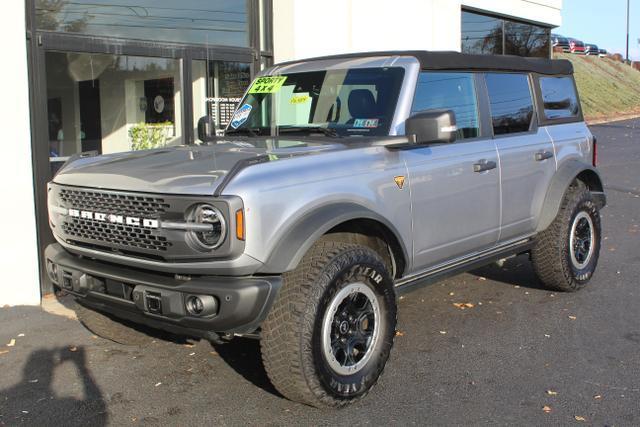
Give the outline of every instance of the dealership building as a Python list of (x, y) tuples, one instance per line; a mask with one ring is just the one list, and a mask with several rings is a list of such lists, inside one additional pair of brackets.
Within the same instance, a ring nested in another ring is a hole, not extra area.
[[(219, 132), (224, 128), (250, 80), (260, 70), (276, 62), (344, 52), (390, 50), (449, 50), (473, 53), (548, 57), (551, 53), (550, 31), (561, 24), (562, 0), (322, 0), (140, 0), (14, 0), (4, 5), (5, 16), (3, 34), (10, 62), (0, 69), (6, 93), (1, 116), (5, 118), (4, 166), (0, 169), (3, 203), (0, 213), (3, 241), (0, 245), (0, 261), (5, 278), (0, 286), (0, 305), (39, 304), (43, 295), (53, 291), (43, 266), (43, 249), (54, 240), (47, 226), (46, 184), (69, 157), (82, 152), (112, 153), (145, 148), (149, 139), (162, 145), (197, 144), (197, 119), (210, 114)], [(141, 134), (154, 136), (140, 139)]]

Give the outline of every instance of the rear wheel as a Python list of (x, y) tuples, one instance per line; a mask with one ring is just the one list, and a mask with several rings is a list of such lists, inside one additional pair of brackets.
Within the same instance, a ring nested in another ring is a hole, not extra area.
[(532, 259), (534, 268), (538, 276), (545, 286), (552, 290), (567, 291), (577, 291), (587, 284), (595, 271), (599, 257), (601, 233), (601, 226), (599, 210), (588, 189), (582, 182), (576, 181), (567, 191), (558, 215), (549, 227), (539, 235), (532, 251)]
[(378, 380), (388, 359), (395, 335), (396, 305), (392, 279), (382, 260), (373, 250), (356, 244), (328, 241), (320, 241), (307, 253), (297, 269), (284, 275), (284, 285), (262, 328), (261, 344), (263, 361), (267, 372), (276, 389), (287, 398), (314, 406), (344, 406), (363, 397)]

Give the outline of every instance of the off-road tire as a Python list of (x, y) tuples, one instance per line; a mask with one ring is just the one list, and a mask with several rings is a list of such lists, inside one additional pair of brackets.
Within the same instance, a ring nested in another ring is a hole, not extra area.
[[(284, 275), (284, 284), (261, 330), (261, 352), (264, 365), (271, 382), (282, 395), (291, 400), (318, 407), (342, 407), (364, 397), (379, 378), (389, 357), (395, 335), (396, 319), (396, 303), (393, 281), (383, 261), (377, 253), (368, 247), (350, 243), (321, 240), (312, 247), (295, 270)], [(328, 307), (341, 290), (353, 283), (363, 283), (371, 289), (379, 306), (380, 332), (376, 344), (371, 347), (371, 357), (357, 373), (350, 375), (339, 375), (330, 367), (322, 350), (322, 322)]]
[[(581, 181), (575, 181), (567, 191), (557, 216), (548, 228), (537, 236), (531, 255), (534, 270), (545, 287), (551, 290), (557, 291), (574, 292), (584, 287), (592, 277), (597, 265), (601, 243), (601, 224), (599, 210), (588, 188)], [(572, 259), (570, 249), (570, 241), (573, 223), (582, 212), (586, 213), (592, 222), (594, 234), (591, 243), (593, 251), (589, 260), (582, 268), (577, 268)]]
[(128, 324), (123, 321), (116, 320), (105, 314), (85, 307), (75, 301), (73, 308), (79, 321), (91, 332), (97, 336), (120, 344), (127, 345), (143, 346), (152, 342), (154, 338)]

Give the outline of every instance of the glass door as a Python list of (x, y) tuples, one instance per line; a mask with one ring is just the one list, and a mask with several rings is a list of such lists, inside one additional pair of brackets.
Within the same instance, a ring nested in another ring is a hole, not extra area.
[(212, 60), (193, 60), (192, 65), (192, 80), (194, 133), (197, 139), (197, 122), (201, 117), (209, 115), (215, 124), (216, 134), (221, 135), (229, 122), (235, 109), (251, 80), (251, 64), (247, 62)]
[(101, 54), (46, 51), (45, 56), (48, 134), (48, 144), (50, 168), (52, 176), (70, 156), (81, 152), (94, 151), (100, 154), (155, 148), (183, 143), (182, 126), (183, 117), (182, 102), (181, 59)]

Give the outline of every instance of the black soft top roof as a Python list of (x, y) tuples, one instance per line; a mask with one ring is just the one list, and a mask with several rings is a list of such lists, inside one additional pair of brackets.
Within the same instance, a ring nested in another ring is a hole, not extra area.
[(486, 71), (510, 71), (531, 72), (554, 75), (561, 74), (569, 75), (573, 73), (573, 66), (569, 60), (554, 60), (543, 58), (524, 57), (509, 55), (484, 55), (468, 54), (450, 51), (379, 51), (371, 52), (352, 53), (310, 58), (282, 63), (275, 65), (286, 65), (300, 62), (333, 59), (349, 59), (386, 56), (412, 56), (418, 59), (423, 70), (463, 70)]

